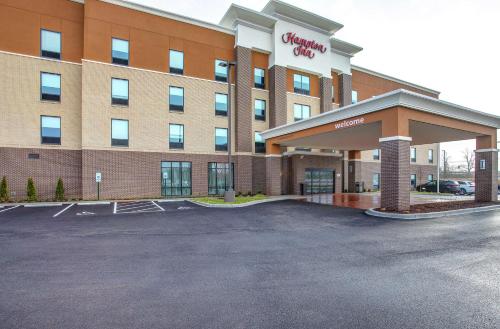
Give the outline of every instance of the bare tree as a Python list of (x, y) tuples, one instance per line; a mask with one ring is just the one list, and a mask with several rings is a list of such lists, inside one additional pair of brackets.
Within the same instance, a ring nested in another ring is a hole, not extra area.
[(450, 165), (449, 163), (450, 157), (446, 151), (447, 150), (443, 150), (442, 162), (443, 164), (443, 178), (447, 178), (447, 176), (450, 170)]
[(466, 148), (466, 149), (462, 151), (463, 157), (465, 161), (466, 165), (466, 169), (468, 174), (471, 174), (471, 172), (474, 167), (474, 152), (472, 151), (468, 148)]

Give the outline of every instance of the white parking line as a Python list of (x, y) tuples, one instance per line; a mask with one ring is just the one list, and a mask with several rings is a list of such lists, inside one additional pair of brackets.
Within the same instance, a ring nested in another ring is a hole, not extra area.
[(162, 210), (160, 211), (164, 211), (166, 210), (153, 201), (151, 201), (154, 205), (160, 209)]
[(10, 210), (14, 209), (18, 207), (20, 207), (20, 205), (15, 205), (17, 206), (13, 206), (13, 207), (2, 210), (0, 210), (0, 213), (9, 211)]
[(68, 209), (74, 205), (74, 203), (70, 204), (70, 205), (66, 207), (62, 210), (54, 215), (53, 214), (53, 218), (57, 217), (58, 216)]
[(117, 202), (115, 202), (114, 205), (113, 214), (116, 214), (117, 204)]

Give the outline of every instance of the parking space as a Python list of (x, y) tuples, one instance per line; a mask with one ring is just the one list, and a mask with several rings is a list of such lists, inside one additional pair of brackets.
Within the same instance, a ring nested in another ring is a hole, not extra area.
[(113, 214), (121, 214), (142, 213), (161, 212), (165, 210), (154, 201), (131, 201), (129, 202), (115, 202), (114, 207)]

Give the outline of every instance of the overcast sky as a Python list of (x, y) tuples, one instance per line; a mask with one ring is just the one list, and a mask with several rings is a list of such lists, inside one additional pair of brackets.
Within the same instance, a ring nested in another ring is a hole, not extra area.
[[(289, 3), (318, 14), (343, 24), (344, 28), (337, 33), (336, 37), (365, 48), (352, 59), (351, 63), (434, 89), (441, 91), (441, 99), (479, 110), (500, 115), (500, 106), (497, 98), (500, 94), (500, 0), (284, 0)], [(192, 17), (214, 23), (218, 22), (232, 2), (259, 11), (265, 6), (268, 0), (212, 0), (208, 1), (194, 0), (132, 0), (135, 2)], [(455, 161), (459, 160), (461, 150), (465, 143), (451, 143), (443, 146), (454, 155)], [(474, 150), (474, 143), (469, 141), (468, 146)]]

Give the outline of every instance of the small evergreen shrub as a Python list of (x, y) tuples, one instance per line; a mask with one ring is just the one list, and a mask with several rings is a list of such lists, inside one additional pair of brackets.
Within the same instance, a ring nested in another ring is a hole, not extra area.
[(37, 192), (35, 186), (33, 179), (31, 177), (28, 179), (27, 188), (27, 201), (30, 202), (34, 202), (38, 200)]
[(65, 199), (65, 193), (64, 188), (63, 181), (60, 177), (57, 182), (55, 196), (55, 200), (58, 201), (64, 201)]
[(9, 192), (8, 187), (7, 180), (5, 176), (4, 175), (0, 184), (0, 202), (5, 202), (9, 201)]

